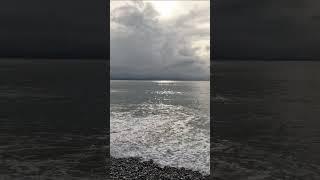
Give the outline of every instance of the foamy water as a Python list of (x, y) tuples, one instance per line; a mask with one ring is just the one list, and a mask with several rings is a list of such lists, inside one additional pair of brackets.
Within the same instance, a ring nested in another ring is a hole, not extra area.
[(141, 157), (146, 160), (151, 159), (161, 165), (165, 165), (177, 167), (183, 167), (194, 170), (197, 170), (205, 174), (209, 174), (210, 166), (210, 140), (209, 99), (209, 82), (178, 82), (172, 81), (168, 82), (136, 81), (111, 81), (111, 130), (110, 134), (111, 142), (111, 155), (118, 157)]
[(48, 60), (44, 59), (30, 60), (1, 59), (0, 64), (0, 173), (0, 179), (102, 179), (106, 176), (104, 155), (106, 151), (105, 142), (106, 129), (104, 120), (105, 76), (105, 61), (91, 61)]
[(218, 179), (320, 179), (320, 136), (319, 130), (320, 124), (319, 118), (320, 90), (319, 62), (292, 61), (276, 61), (272, 62), (262, 61), (215, 62), (215, 97), (212, 101), (214, 108), (213, 116), (214, 120), (212, 139), (214, 141), (211, 145), (212, 151), (212, 161), (214, 165), (214, 176)]

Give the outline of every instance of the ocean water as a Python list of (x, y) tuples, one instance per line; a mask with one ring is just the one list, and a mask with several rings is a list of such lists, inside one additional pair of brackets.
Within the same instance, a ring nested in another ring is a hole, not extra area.
[(320, 97), (320, 62), (290, 61), (271, 62), (261, 61), (228, 61), (213, 63), (214, 77), (214, 89), (216, 96), (212, 100), (213, 109), (212, 144), (211, 158), (213, 158), (214, 170), (213, 175), (219, 179), (316, 179), (320, 179)]
[(105, 61), (77, 60), (48, 60), (44, 59), (32, 60), (0, 59), (0, 179), (75, 179), (105, 177), (105, 151), (106, 136), (105, 105)]
[(119, 157), (139, 157), (148, 160), (152, 159), (157, 163), (163, 166), (183, 167), (185, 168), (199, 171), (205, 174), (209, 174), (210, 170), (210, 121), (209, 117), (210, 109), (210, 82), (206, 81), (153, 81), (111, 80), (110, 109), (110, 152), (112, 156)]

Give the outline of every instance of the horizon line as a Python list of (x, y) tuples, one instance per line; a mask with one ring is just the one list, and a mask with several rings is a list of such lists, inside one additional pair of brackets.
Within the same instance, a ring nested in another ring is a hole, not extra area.
[(247, 59), (241, 58), (238, 59), (234, 58), (214, 58), (216, 59), (211, 59), (211, 61), (320, 61), (320, 59), (312, 59), (308, 58), (310, 59), (305, 58), (307, 59), (300, 58), (294, 59), (295, 58), (289, 59), (264, 59), (260, 58), (262, 59), (248, 58)]
[(109, 79), (112, 80), (122, 80), (127, 81), (131, 80), (136, 81), (210, 81), (210, 79), (208, 80), (194, 80), (188, 79), (190, 80), (184, 79), (185, 80), (181, 79)]

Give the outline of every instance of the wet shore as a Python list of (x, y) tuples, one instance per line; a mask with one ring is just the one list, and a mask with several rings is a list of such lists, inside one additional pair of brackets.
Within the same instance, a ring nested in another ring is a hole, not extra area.
[(159, 180), (163, 179), (170, 180), (178, 180), (176, 179), (183, 180), (210, 180), (209, 176), (205, 176), (198, 172), (190, 170), (184, 168), (166, 167), (161, 167), (152, 161), (142, 161), (138, 158), (111, 158), (110, 179), (114, 180), (123, 179), (142, 179)]

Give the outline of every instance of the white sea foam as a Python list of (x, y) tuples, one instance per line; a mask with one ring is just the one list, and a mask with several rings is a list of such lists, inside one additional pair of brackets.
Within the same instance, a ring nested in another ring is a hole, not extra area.
[(111, 155), (117, 157), (141, 157), (146, 160), (153, 159), (157, 164), (179, 167), (184, 167), (190, 169), (199, 171), (205, 174), (209, 174), (210, 168), (210, 147), (209, 114), (205, 114), (201, 111), (178, 105), (158, 104), (152, 104), (145, 103), (137, 105), (126, 105), (126, 107), (131, 107), (130, 110), (123, 112), (123, 105), (111, 105), (111, 137)]

